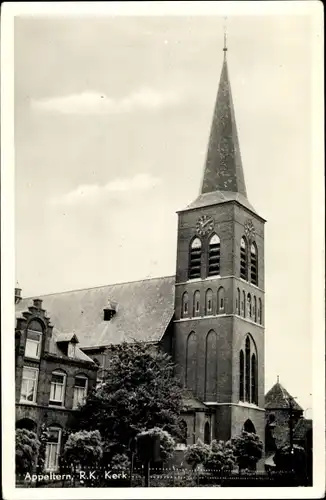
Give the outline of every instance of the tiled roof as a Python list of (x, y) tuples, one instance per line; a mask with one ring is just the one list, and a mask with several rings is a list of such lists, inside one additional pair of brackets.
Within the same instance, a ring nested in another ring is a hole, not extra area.
[(183, 395), (182, 399), (185, 409), (204, 409), (209, 410), (209, 408), (203, 403), (194, 396), (191, 390), (185, 389), (183, 391)]
[[(70, 358), (59, 348), (58, 342), (68, 341), (77, 336), (74, 334), (62, 334), (55, 328), (53, 328), (52, 335), (49, 346), (49, 350), (50, 354), (55, 354), (53, 355), (66, 359)], [(91, 363), (95, 362), (86, 354), (75, 344), (75, 348), (74, 359), (82, 360), (83, 361), (87, 361)], [(78, 343), (78, 337), (77, 340)]]
[(191, 209), (200, 208), (206, 206), (224, 203), (231, 201), (235, 201), (237, 202), (252, 212), (256, 214), (256, 212), (252, 205), (249, 202), (246, 197), (241, 194), (236, 192), (226, 191), (213, 191), (215, 192), (206, 193), (199, 195), (196, 200), (189, 204), (186, 208), (186, 210)]
[[(37, 297), (43, 301), (42, 306), (58, 333), (76, 333), (81, 347), (101, 346), (136, 340), (145, 341), (159, 341), (162, 337), (174, 314), (174, 292), (175, 276), (168, 276), (125, 283), (121, 283), (93, 288), (46, 295)], [(103, 310), (110, 302), (118, 303), (117, 312), (110, 321), (104, 321)], [(19, 314), (32, 304), (32, 298), (24, 299), (16, 306), (16, 310)]]
[(290, 404), (289, 401), (291, 401), (293, 409), (296, 410), (303, 411), (299, 404), (295, 400), (281, 384), (278, 381), (267, 393), (265, 396), (265, 409), (276, 409), (289, 408)]
[(227, 61), (225, 56), (222, 69), (212, 123), (209, 141), (201, 193), (206, 193), (216, 191), (228, 191), (240, 193), (246, 198), (247, 197), (237, 130), (233, 103), (230, 83), (228, 73)]
[(294, 432), (294, 439), (299, 440), (304, 440), (308, 431), (312, 429), (312, 420), (310, 419), (301, 418), (295, 427)]

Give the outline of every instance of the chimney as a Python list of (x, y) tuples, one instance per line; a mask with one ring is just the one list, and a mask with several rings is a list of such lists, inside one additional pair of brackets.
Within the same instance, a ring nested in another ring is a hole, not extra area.
[(22, 292), (21, 288), (17, 287), (15, 287), (15, 304), (18, 304), (22, 299), (21, 294), (21, 290)]
[(38, 309), (41, 309), (42, 307), (42, 300), (40, 299), (34, 299), (33, 302), (33, 306)]

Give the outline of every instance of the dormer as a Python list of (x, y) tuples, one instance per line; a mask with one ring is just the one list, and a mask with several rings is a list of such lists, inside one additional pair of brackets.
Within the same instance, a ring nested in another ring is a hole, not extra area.
[(59, 348), (64, 354), (70, 358), (75, 358), (76, 356), (76, 346), (79, 342), (78, 338), (77, 337), (74, 333), (70, 333), (66, 334), (64, 333), (62, 334), (58, 334), (56, 341)]
[(118, 304), (115, 302), (111, 300), (108, 300), (108, 304), (107, 305), (103, 310), (103, 317), (104, 321), (110, 321), (117, 312), (118, 308)]

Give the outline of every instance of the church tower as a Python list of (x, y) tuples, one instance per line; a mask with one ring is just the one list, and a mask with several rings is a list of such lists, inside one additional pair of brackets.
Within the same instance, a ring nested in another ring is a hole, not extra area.
[(214, 422), (212, 438), (227, 440), (244, 430), (256, 432), (264, 442), (264, 219), (258, 215), (248, 200), (240, 151), (227, 62), (227, 48), (224, 42), (224, 58), (209, 140), (200, 193), (193, 203), (178, 213), (178, 226), (175, 301), (174, 356), (179, 377), (194, 396), (214, 411)]

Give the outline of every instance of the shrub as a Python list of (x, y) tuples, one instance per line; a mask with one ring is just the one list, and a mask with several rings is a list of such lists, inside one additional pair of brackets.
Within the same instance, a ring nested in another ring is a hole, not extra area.
[(16, 429), (16, 472), (20, 473), (29, 472), (36, 466), (40, 445), (41, 444), (37, 437), (35, 433), (26, 429)]
[(209, 455), (210, 451), (210, 447), (202, 442), (199, 438), (196, 443), (187, 447), (185, 453), (185, 459), (188, 464), (191, 465), (192, 469), (194, 470), (201, 464), (205, 463)]
[(263, 443), (260, 439), (258, 435), (254, 433), (250, 433), (243, 431), (240, 435), (232, 439), (231, 443), (234, 448), (234, 453), (239, 469), (239, 470), (248, 469), (255, 469), (256, 465), (258, 461), (262, 456), (263, 450)]
[(212, 441), (209, 453), (204, 463), (205, 469), (209, 471), (228, 471), (232, 470), (235, 464), (236, 459), (234, 455), (234, 448), (231, 441), (223, 442), (225, 441), (218, 441)]
[(97, 464), (101, 459), (103, 454), (103, 445), (99, 431), (87, 431), (83, 430), (69, 435), (64, 447), (64, 458), (67, 463), (74, 464), (79, 464), (85, 466)]

